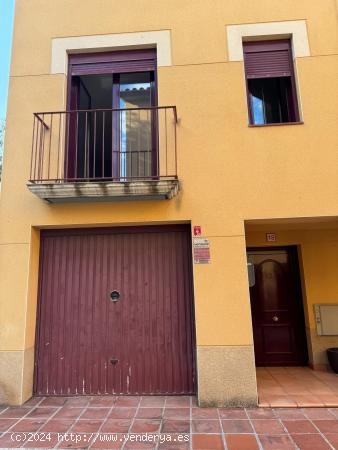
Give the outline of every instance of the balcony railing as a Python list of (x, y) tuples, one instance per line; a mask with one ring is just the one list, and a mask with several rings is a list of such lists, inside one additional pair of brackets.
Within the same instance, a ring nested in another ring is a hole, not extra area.
[[(29, 189), (42, 198), (51, 201), (50, 197), (46, 196), (46, 185), (49, 192), (60, 190), (60, 185), (71, 184), (74, 188), (74, 194), (70, 194), (69, 187), (67, 196), (86, 197), (89, 191), (94, 192), (94, 182), (99, 184), (103, 194), (105, 185), (110, 184), (109, 198), (126, 191), (126, 185), (133, 183), (130, 190), (135, 186), (152, 186), (151, 193), (157, 192), (153, 187), (169, 186), (168, 182), (174, 181), (175, 191), (163, 196), (168, 199), (177, 192), (177, 150), (176, 133), (177, 115), (175, 106), (117, 109), (98, 109), (35, 113), (34, 117)], [(81, 187), (86, 187), (85, 191), (80, 196)]]

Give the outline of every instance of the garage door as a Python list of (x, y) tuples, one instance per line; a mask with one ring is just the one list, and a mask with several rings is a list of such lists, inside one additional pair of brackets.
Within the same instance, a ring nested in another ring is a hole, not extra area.
[(35, 365), (35, 393), (39, 395), (134, 394), (191, 394), (195, 392), (194, 332), (190, 228), (186, 226), (162, 226), (158, 227), (137, 227), (105, 229), (46, 231), (41, 232), (41, 251)]

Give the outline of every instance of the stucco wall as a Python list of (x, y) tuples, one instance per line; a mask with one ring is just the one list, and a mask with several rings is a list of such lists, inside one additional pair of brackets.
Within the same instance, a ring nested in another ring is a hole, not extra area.
[[(244, 220), (260, 218), (338, 216), (337, 143), (335, 129), (337, 117), (337, 99), (333, 90), (336, 81), (338, 40), (335, 2), (331, 0), (268, 2), (262, 0), (246, 2), (213, 0), (212, 5), (202, 0), (128, 0), (121, 2), (106, 0), (61, 0), (47, 2), (43, 0), (17, 0), (8, 108), (4, 170), (1, 193), (0, 242), (2, 246), (0, 261), (1, 284), (0, 289), (0, 351), (21, 352), (34, 346), (38, 248), (38, 227), (165, 223), (188, 221), (202, 226), (203, 234), (211, 239), (211, 265), (194, 267), (197, 346), (253, 346), (245, 258)], [(66, 77), (61, 74), (51, 74), (52, 38), (146, 31), (170, 30), (172, 65), (158, 68), (159, 105), (177, 105), (180, 122), (177, 129), (178, 149), (178, 174), (183, 186), (180, 194), (170, 201), (134, 202), (103, 204), (49, 205), (34, 197), (25, 186), (29, 175), (33, 112), (65, 109)], [(297, 20), (306, 20), (311, 57), (297, 58), (296, 64), (304, 125), (248, 128), (248, 122), (243, 62), (228, 62), (226, 25)]]

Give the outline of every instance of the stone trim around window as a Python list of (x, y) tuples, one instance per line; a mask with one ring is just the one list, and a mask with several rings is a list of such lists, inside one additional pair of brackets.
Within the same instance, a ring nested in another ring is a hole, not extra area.
[(171, 55), (171, 37), (170, 30), (162, 30), (160, 31), (154, 31), (101, 35), (83, 36), (59, 38), (52, 39), (52, 51), (51, 74), (67, 74), (68, 62), (68, 53), (75, 53), (95, 51), (106, 51), (157, 47), (157, 66), (172, 66)]
[(228, 61), (243, 61), (243, 41), (260, 40), (260, 41), (265, 40), (291, 38), (293, 49), (293, 58), (310, 56), (310, 50), (307, 31), (306, 22), (305, 20), (300, 20), (296, 21), (271, 22), (263, 23), (256, 23), (236, 25), (230, 25), (226, 26), (228, 50)]

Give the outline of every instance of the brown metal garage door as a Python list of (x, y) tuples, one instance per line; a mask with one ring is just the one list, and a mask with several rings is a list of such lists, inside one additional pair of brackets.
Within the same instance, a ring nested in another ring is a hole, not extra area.
[(105, 394), (187, 394), (195, 393), (194, 366), (194, 332), (190, 228), (186, 226), (163, 226), (159, 227), (137, 227), (106, 229), (41, 231), (41, 248), (35, 367), (35, 393), (40, 395)]

